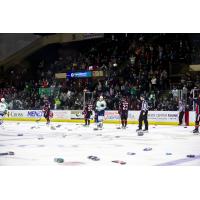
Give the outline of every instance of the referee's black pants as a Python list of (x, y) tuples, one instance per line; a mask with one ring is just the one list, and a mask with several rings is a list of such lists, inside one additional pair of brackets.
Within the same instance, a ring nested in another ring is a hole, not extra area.
[(179, 124), (180, 126), (183, 122), (184, 111), (180, 111), (182, 112), (179, 112)]
[(142, 122), (144, 121), (145, 126), (145, 130), (148, 130), (148, 118), (147, 120), (148, 111), (141, 111), (139, 117), (139, 129), (142, 129)]

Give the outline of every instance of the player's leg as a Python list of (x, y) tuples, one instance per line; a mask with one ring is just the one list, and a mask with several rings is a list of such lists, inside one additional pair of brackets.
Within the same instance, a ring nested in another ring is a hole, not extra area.
[(47, 124), (50, 124), (50, 112), (52, 111), (48, 110), (47, 115)]
[(88, 126), (89, 125), (90, 113), (87, 113), (86, 116), (86, 121), (85, 125)]
[(128, 113), (125, 114), (125, 119), (124, 123), (125, 129), (127, 127), (127, 123)]
[(94, 117), (95, 121), (95, 126), (94, 130), (98, 130), (99, 124), (99, 112), (97, 111), (95, 111), (95, 119)]
[(183, 121), (183, 117), (184, 113), (182, 110), (179, 114), (179, 125), (181, 125)]
[(46, 120), (46, 124), (49, 125), (50, 121), (49, 117), (49, 113), (47, 111), (45, 114), (44, 112), (44, 117)]
[(98, 126), (101, 130), (103, 127), (104, 113), (104, 112), (105, 111), (100, 111), (98, 114)]
[(50, 117), (48, 115), (47, 120), (47, 124), (50, 124)]
[(194, 128), (193, 133), (198, 133), (199, 132), (198, 128), (199, 130), (199, 114), (196, 114), (195, 126), (195, 130)]
[(143, 116), (142, 111), (139, 116), (139, 128), (135, 131), (139, 131), (143, 128), (142, 127)]
[(91, 125), (90, 124), (90, 120), (91, 114), (89, 112), (87, 115), (87, 126)]
[(147, 111), (143, 117), (145, 126), (145, 127), (144, 131), (148, 131), (148, 123), (147, 114), (148, 114)]
[(87, 126), (88, 119), (87, 118), (87, 114), (84, 115), (84, 119), (85, 123), (84, 126)]
[(98, 117), (98, 126), (99, 128), (103, 128), (103, 116), (101, 115), (99, 116)]
[(122, 112), (121, 114), (121, 121), (122, 129), (124, 126), (124, 117)]
[(139, 121), (139, 127), (140, 131), (142, 128), (143, 116), (142, 112), (141, 114), (140, 112)]
[(0, 112), (0, 126), (2, 126), (3, 122), (3, 113)]

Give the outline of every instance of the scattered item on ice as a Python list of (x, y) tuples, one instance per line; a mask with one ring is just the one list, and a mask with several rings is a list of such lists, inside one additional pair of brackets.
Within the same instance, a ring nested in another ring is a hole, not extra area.
[(145, 134), (143, 133), (145, 132), (141, 131), (136, 132), (138, 133), (138, 136), (143, 136)]
[(186, 156), (189, 158), (194, 158), (196, 156), (192, 154), (190, 154)]
[(78, 166), (86, 164), (87, 163), (76, 161), (71, 161), (67, 162), (64, 162), (63, 165), (70, 166)]
[(38, 136), (39, 141), (40, 140), (44, 139), (44, 137), (42, 136)]
[(143, 151), (151, 151), (153, 149), (149, 147), (148, 148), (144, 148)]
[(0, 156), (3, 156), (6, 155), (4, 156), (9, 155), (15, 155), (14, 152), (8, 151), (10, 152), (0, 153)]
[(55, 130), (57, 129), (53, 126), (51, 126), (51, 130)]
[(96, 156), (88, 156), (88, 159), (90, 159), (94, 161), (99, 161), (101, 159)]
[(126, 164), (126, 162), (118, 160), (114, 160), (111, 162), (121, 164), (122, 165)]
[(64, 161), (64, 159), (62, 158), (54, 158), (54, 162), (61, 163), (65, 162)]
[(136, 153), (132, 152), (127, 152), (127, 155), (136, 155)]

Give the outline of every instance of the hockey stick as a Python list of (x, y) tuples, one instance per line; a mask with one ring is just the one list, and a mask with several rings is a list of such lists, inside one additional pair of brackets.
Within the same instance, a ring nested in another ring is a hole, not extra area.
[(14, 155), (14, 152), (7, 152), (3, 153), (0, 153), (0, 156), (10, 155)]

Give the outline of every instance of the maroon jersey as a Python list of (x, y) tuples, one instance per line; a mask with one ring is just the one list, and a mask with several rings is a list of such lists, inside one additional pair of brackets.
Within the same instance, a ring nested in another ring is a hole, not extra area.
[(128, 109), (129, 105), (127, 101), (125, 100), (124, 100), (120, 102), (119, 107), (119, 113), (124, 113), (128, 112)]
[(43, 108), (43, 112), (45, 113), (49, 113), (50, 111), (50, 104), (49, 103), (45, 103), (44, 107)]
[(85, 115), (90, 114), (92, 114), (93, 106), (92, 104), (87, 104), (85, 107), (84, 111), (83, 112)]

